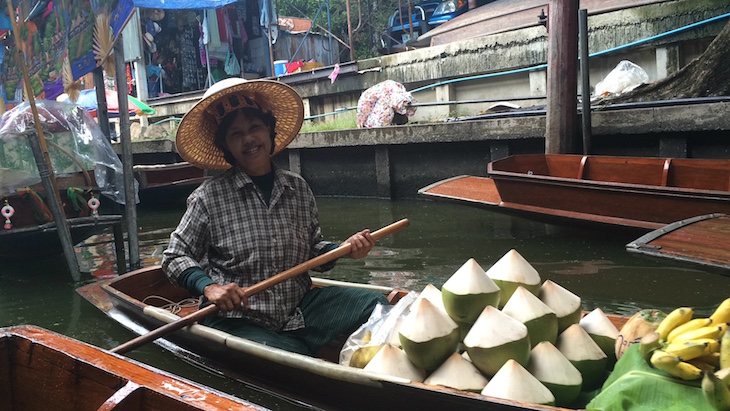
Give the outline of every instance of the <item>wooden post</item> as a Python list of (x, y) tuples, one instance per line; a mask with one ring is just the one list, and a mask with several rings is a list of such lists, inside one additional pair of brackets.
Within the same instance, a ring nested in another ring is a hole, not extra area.
[(580, 65), (581, 75), (581, 97), (582, 108), (581, 112), (583, 144), (583, 155), (589, 154), (591, 144), (592, 134), (591, 107), (591, 101), (589, 67), (588, 33), (587, 16), (587, 10), (582, 8), (579, 12)]
[[(103, 67), (97, 67), (93, 72), (95, 89), (97, 98), (97, 119), (101, 130), (107, 140), (111, 143), (110, 127), (108, 117), (108, 110), (105, 92), (105, 86), (103, 80)], [(127, 271), (126, 263), (126, 259), (123, 241), (123, 231), (121, 225), (116, 223), (112, 225), (116, 255), (117, 271), (120, 275)], [(111, 209), (112, 214), (121, 214), (121, 210), (119, 204), (112, 200)], [(109, 172), (105, 175), (109, 176)]]
[(28, 137), (29, 141), (44, 189), (46, 193), (46, 198), (56, 226), (57, 232), (68, 267), (74, 281), (80, 281), (80, 272), (73, 246), (73, 242), (60, 198), (50, 158), (35, 102), (34, 93), (30, 84), (30, 78), (25, 60), (25, 56), (22, 51), (20, 39), (20, 32), (11, 0), (6, 0), (13, 31), (13, 36), (15, 40), (16, 54), (20, 63), (23, 76), (23, 81), (32, 113), (36, 131), (35, 138), (31, 133)]
[(347, 23), (348, 31), (349, 42), (350, 56), (350, 61), (355, 61), (355, 55), (353, 45), (352, 27), (351, 23), (351, 19), (350, 0), (346, 0)]
[(577, 16), (579, 0), (550, 0), (548, 6), (548, 20), (547, 97), (546, 141), (545, 152), (551, 154), (564, 154), (574, 152), (576, 146), (577, 126), (577, 72), (578, 20)]
[(129, 257), (129, 265), (132, 270), (140, 267), (137, 218), (136, 207), (136, 195), (134, 187), (133, 166), (133, 159), (131, 143), (130, 125), (127, 93), (126, 70), (124, 59), (123, 37), (120, 32), (114, 46), (115, 68), (116, 73), (115, 80), (117, 91), (119, 110), (120, 138), (122, 149), (122, 158), (124, 178), (125, 194), (125, 213), (127, 221), (127, 226)]

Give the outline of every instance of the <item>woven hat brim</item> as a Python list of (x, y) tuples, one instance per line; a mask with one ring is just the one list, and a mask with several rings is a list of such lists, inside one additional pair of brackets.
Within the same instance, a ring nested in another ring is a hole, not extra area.
[(211, 106), (233, 94), (246, 96), (253, 99), (265, 111), (271, 112), (276, 119), (276, 127), (275, 148), (272, 157), (286, 148), (299, 132), (303, 123), (304, 113), (303, 102), (297, 92), (290, 85), (270, 80), (254, 80), (229, 87), (201, 100), (184, 116), (178, 128), (176, 136), (176, 143), (177, 151), (184, 160), (202, 169), (223, 170), (232, 167), (225, 159), (222, 151), (215, 146), (214, 141), (218, 123), (210, 110)]

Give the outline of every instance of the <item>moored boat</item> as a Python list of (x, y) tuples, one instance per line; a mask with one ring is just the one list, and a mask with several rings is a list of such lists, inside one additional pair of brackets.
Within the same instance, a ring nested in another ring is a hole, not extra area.
[[(326, 409), (396, 409), (523, 410), (558, 410), (559, 408), (500, 399), (469, 392), (407, 380), (338, 364), (341, 345), (328, 346), (317, 354), (316, 358), (288, 352), (256, 343), (210, 328), (196, 324), (168, 334), (157, 342), (181, 357), (232, 378), (247, 382)], [(174, 314), (160, 307), (165, 303), (159, 297), (178, 303), (191, 298), (185, 290), (172, 284), (159, 267), (150, 267), (126, 274), (117, 278), (85, 286), (77, 290), (82, 296), (121, 324), (137, 333), (142, 334), (196, 311), (198, 305), (186, 306), (176, 304), (179, 313)], [(393, 305), (408, 293), (390, 288), (313, 279), (315, 286), (338, 285), (368, 287), (383, 292)], [(624, 317), (610, 316), (618, 329), (625, 321)]]
[(460, 176), (439, 182), (419, 190), (419, 194), (482, 206), (498, 211), (559, 223), (585, 223), (650, 231), (679, 220), (712, 213), (730, 213), (730, 160), (692, 159), (674, 159), (635, 157), (532, 154), (511, 156), (488, 163), (488, 177)]
[(0, 409), (24, 411), (49, 409), (62, 410), (138, 410), (142, 411), (163, 410), (263, 410), (264, 408), (223, 393), (76, 340), (33, 326), (17, 326), (0, 329), (0, 391)]
[(705, 215), (675, 222), (646, 234), (626, 245), (627, 251), (654, 257), (665, 258), (688, 263), (725, 270), (730, 270), (730, 250), (728, 246), (730, 242), (730, 215), (717, 213)]
[[(52, 101), (39, 101), (37, 107), (48, 155), (58, 191), (58, 198), (70, 229), (72, 238), (77, 243), (121, 221), (121, 215), (99, 215), (98, 208), (102, 202), (113, 201), (124, 203), (121, 162), (93, 119), (80, 106)], [(0, 199), (4, 224), (0, 232), (0, 257), (17, 259), (61, 253), (62, 249), (50, 209), (49, 196), (42, 183), (30, 140), (39, 138), (30, 106), (25, 103), (3, 114), (0, 120)]]

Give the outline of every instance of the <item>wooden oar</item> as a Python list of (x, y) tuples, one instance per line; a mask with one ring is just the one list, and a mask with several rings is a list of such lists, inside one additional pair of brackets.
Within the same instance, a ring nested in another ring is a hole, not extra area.
[[(245, 296), (249, 297), (282, 282), (302, 274), (312, 269), (349, 254), (351, 249), (351, 244), (345, 243), (335, 249), (311, 259), (245, 289)], [(216, 305), (212, 304), (189, 315), (167, 324), (109, 350), (113, 352), (123, 354), (140, 346), (193, 323), (209, 315), (216, 313), (218, 309)], [(372, 238), (377, 241), (408, 226), (410, 221), (403, 219), (371, 233)]]

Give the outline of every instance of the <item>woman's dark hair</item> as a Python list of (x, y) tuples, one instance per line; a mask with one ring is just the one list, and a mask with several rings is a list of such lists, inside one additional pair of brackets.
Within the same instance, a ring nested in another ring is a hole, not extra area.
[(216, 131), (214, 142), (215, 146), (223, 152), (225, 160), (232, 165), (236, 165), (236, 160), (228, 149), (225, 144), (225, 139), (228, 128), (232, 126), (234, 120), (239, 112), (250, 118), (258, 118), (269, 128), (271, 141), (271, 153), (273, 154), (275, 148), (276, 124), (276, 119), (272, 113), (255, 108), (245, 107), (228, 113), (221, 121)]

